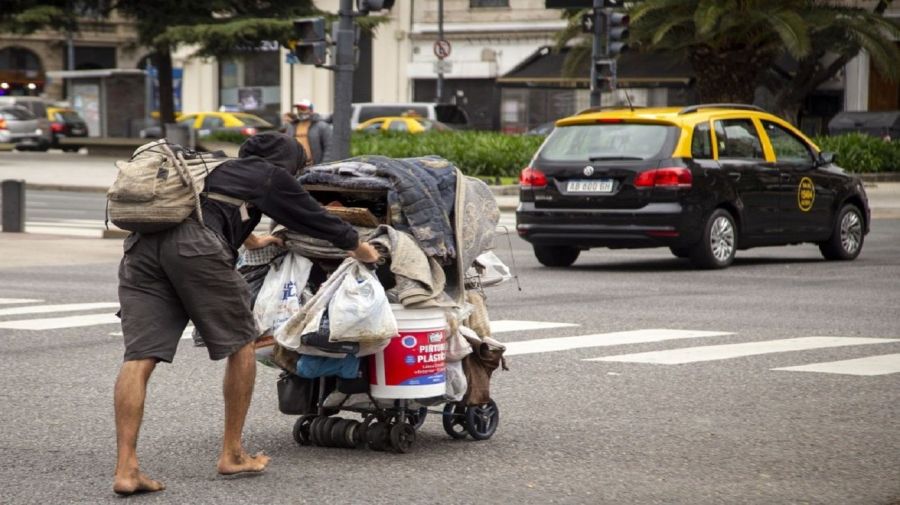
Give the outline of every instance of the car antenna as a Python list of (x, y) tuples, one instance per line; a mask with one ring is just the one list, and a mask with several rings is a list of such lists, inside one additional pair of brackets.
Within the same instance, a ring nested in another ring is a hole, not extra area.
[(624, 92), (625, 97), (631, 111), (632, 113), (635, 110), (627, 90)]

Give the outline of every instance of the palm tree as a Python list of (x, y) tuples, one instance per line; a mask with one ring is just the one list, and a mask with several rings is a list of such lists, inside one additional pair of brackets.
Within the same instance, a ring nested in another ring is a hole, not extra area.
[[(699, 101), (753, 103), (755, 88), (765, 84), (775, 89), (779, 108), (787, 107), (790, 101), (799, 102), (807, 93), (832, 76), (861, 49), (865, 49), (882, 74), (895, 79), (900, 77), (900, 51), (892, 40), (900, 36), (899, 26), (881, 16), (891, 0), (881, 0), (874, 12), (812, 0), (644, 0), (631, 7), (630, 40), (643, 50), (685, 53), (696, 75), (696, 89)], [(769, 72), (778, 57), (786, 53), (799, 63), (798, 72), (783, 78), (780, 86)], [(835, 53), (844, 63), (823, 67), (818, 63), (826, 53)], [(805, 91), (799, 97), (796, 90)]]

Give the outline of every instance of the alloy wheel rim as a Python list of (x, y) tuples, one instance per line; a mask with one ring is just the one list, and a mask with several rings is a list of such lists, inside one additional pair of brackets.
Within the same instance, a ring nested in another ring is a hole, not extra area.
[(862, 236), (861, 220), (856, 212), (851, 211), (846, 213), (842, 219), (840, 229), (841, 244), (845, 252), (849, 254), (853, 254), (859, 249)]
[(715, 219), (712, 225), (710, 233), (710, 243), (712, 252), (717, 261), (722, 262), (727, 261), (733, 253), (734, 249), (734, 229), (732, 224), (728, 217), (720, 216)]

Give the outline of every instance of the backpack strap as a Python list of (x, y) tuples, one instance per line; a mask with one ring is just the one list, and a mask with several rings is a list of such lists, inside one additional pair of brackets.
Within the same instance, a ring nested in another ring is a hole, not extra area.
[(218, 193), (210, 192), (205, 192), (206, 198), (230, 204), (239, 207), (242, 222), (245, 222), (249, 220), (249, 216), (248, 209), (249, 203), (239, 199)]

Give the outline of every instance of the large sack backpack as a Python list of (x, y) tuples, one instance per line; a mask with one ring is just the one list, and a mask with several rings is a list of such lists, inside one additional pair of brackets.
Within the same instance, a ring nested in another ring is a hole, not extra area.
[[(177, 144), (171, 144), (162, 139), (145, 144), (137, 149), (129, 161), (120, 160), (115, 163), (118, 169), (117, 178), (108, 191), (107, 220), (122, 229), (142, 233), (154, 233), (174, 227), (192, 214), (202, 223), (202, 216), (200, 196), (204, 186), (204, 180), (214, 169), (230, 159), (209, 153), (198, 153), (186, 150)], [(246, 203), (238, 199), (214, 193), (203, 193), (206, 197), (242, 207), (242, 215), (246, 214)]]

